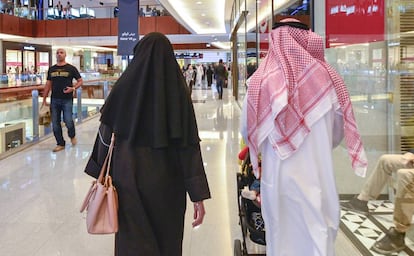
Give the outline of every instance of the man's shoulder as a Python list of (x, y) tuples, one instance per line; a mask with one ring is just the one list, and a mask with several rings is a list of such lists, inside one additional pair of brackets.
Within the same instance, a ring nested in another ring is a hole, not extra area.
[(74, 71), (79, 72), (76, 66), (75, 66), (71, 64), (67, 63), (65, 64), (65, 68), (70, 69)]
[(76, 68), (75, 66), (69, 63), (67, 63), (64, 65), (65, 67)]

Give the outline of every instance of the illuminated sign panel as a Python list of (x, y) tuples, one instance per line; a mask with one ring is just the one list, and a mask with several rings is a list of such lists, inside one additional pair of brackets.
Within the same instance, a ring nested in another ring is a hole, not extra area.
[(385, 5), (384, 0), (326, 0), (326, 44), (327, 48), (332, 47), (349, 44), (365, 43), (379, 41), (383, 41), (385, 37)]

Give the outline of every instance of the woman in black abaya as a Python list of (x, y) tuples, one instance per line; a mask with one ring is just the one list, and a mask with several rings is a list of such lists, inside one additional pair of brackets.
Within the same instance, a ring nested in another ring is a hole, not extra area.
[(139, 41), (134, 50), (134, 57), (128, 67), (115, 84), (101, 111), (101, 123), (90, 159), (84, 172), (96, 178), (106, 155), (112, 131), (116, 137), (111, 170), (114, 184), (118, 192), (119, 200), (119, 230), (115, 237), (115, 256), (160, 255), (177, 256), (182, 254), (182, 244), (187, 192), (194, 205), (194, 217), (193, 226), (201, 225), (205, 213), (203, 201), (211, 197), (203, 165), (195, 116), (192, 104), (184, 78), (177, 62), (170, 41), (161, 33), (150, 33)]

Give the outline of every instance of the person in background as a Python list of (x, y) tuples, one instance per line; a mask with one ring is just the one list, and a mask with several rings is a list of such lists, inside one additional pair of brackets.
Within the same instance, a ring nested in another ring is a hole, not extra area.
[(56, 6), (56, 7), (58, 11), (58, 13), (59, 19), (63, 18), (63, 6), (61, 2), (59, 0)]
[(208, 88), (210, 88), (212, 84), (214, 71), (213, 72), (213, 67), (212, 69), (211, 65), (208, 65), (208, 67), (206, 71), (207, 80), (207, 84)]
[(202, 80), (204, 81), (205, 80), (206, 72), (207, 69), (205, 65), (203, 63), (202, 65), (203, 73)]
[(187, 198), (187, 192), (193, 204), (194, 212), (192, 226), (196, 227), (202, 223), (205, 215), (204, 200), (211, 197), (203, 163), (196, 120), (192, 102), (181, 70), (176, 60), (172, 46), (167, 37), (160, 33), (153, 32), (144, 36), (134, 48), (134, 58), (113, 87), (101, 111), (101, 123), (91, 156), (84, 171), (94, 177), (98, 176), (107, 151), (112, 132), (115, 132), (115, 146), (112, 160), (111, 171), (113, 182), (118, 192), (119, 202), (119, 230), (115, 236), (115, 256), (133, 256), (140, 255), (163, 256), (181, 256)]
[(220, 59), (218, 64), (215, 69), (215, 75), (217, 91), (219, 96), (219, 99), (222, 99), (223, 95), (223, 89), (226, 78), (226, 67), (225, 67), (222, 59)]
[(203, 83), (204, 71), (203, 66), (201, 64), (197, 64), (196, 67), (196, 71), (195, 86), (200, 87), (202, 87)]
[[(50, 104), (52, 123), (53, 132), (56, 139), (57, 145), (53, 150), (54, 153), (65, 149), (65, 145), (66, 143), (63, 137), (61, 122), (61, 117), (63, 113), (63, 121), (67, 129), (68, 135), (73, 146), (77, 144), (75, 125), (73, 119), (73, 96), (76, 90), (82, 86), (83, 82), (82, 78), (76, 67), (66, 62), (66, 51), (60, 47), (56, 52), (57, 63), (48, 69), (47, 80), (43, 92), (43, 99), (42, 106), (47, 105), (46, 100), (49, 94), (50, 90), (52, 91)], [(75, 79), (77, 83), (73, 84), (73, 79)]]
[(256, 71), (257, 67), (255, 62), (249, 62), (247, 66), (247, 78), (248, 78)]
[(71, 17), (71, 12), (72, 6), (70, 2), (68, 1), (66, 5), (65, 10), (66, 19), (70, 19)]
[[(349, 95), (343, 81), (333, 68), (324, 60), (324, 46), (322, 37), (313, 32), (304, 24), (295, 19), (289, 18), (276, 23), (269, 36), (269, 51), (249, 80), (241, 118), (241, 133), (249, 148), (250, 158), (255, 176), (260, 180), (261, 209), (266, 228), (266, 255), (271, 256), (293, 255), (298, 256), (335, 256), (335, 241), (340, 219), (340, 207), (334, 174), (333, 149), (340, 143), (344, 136), (354, 171), (358, 176), (365, 176), (367, 161), (355, 120)], [(259, 169), (259, 158), (261, 165)]]
[(192, 93), (192, 89), (194, 85), (194, 80), (195, 72), (191, 64), (189, 64), (188, 63), (187, 68), (184, 74), (184, 75), (186, 82), (187, 85), (189, 89), (190, 95), (190, 97)]
[(145, 14), (146, 17), (152, 16), (152, 8), (148, 5), (146, 5)]
[(394, 227), (390, 227), (385, 236), (374, 244), (371, 249), (378, 253), (386, 255), (401, 251), (406, 247), (405, 242), (405, 235), (411, 225), (411, 221), (414, 213), (414, 154), (410, 152), (403, 154), (384, 154), (379, 159), (374, 170), (358, 195), (349, 201), (341, 203), (342, 209), (359, 213), (365, 215), (369, 215), (368, 201), (377, 199), (385, 185), (386, 186), (394, 173), (396, 177), (396, 194), (393, 217)]

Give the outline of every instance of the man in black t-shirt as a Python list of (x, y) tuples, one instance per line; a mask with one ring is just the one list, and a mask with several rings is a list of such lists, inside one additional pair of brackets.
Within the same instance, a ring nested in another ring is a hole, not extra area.
[[(65, 141), (63, 137), (61, 123), (61, 117), (63, 112), (63, 119), (68, 131), (68, 135), (73, 146), (77, 143), (75, 130), (75, 126), (73, 120), (73, 95), (76, 90), (83, 85), (83, 81), (76, 67), (65, 62), (66, 52), (64, 49), (57, 49), (56, 54), (57, 62), (58, 63), (49, 68), (46, 83), (43, 94), (43, 101), (42, 106), (47, 105), (46, 99), (48, 96), (50, 90), (52, 91), (50, 104), (52, 123), (53, 132), (57, 142), (57, 146), (53, 150), (54, 153), (63, 150), (65, 147)], [(73, 79), (77, 80), (76, 84), (73, 84)]]

